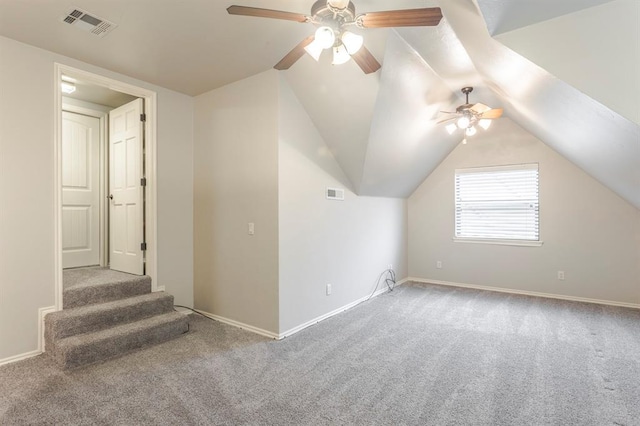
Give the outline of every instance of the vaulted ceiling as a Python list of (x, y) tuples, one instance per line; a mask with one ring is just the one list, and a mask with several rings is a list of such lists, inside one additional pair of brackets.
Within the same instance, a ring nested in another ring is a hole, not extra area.
[[(449, 135), (436, 123), (442, 110), (450, 110), (464, 101), (459, 88), (470, 85), (475, 87), (470, 100), (505, 109), (505, 119), (514, 121), (640, 209), (640, 3), (635, 0), (523, 0), (508, 2), (501, 0), (355, 0), (357, 12), (441, 6), (444, 18), (438, 27), (362, 30), (366, 45), (383, 66), (379, 72), (365, 76), (354, 62), (333, 67), (325, 56), (317, 63), (306, 55), (287, 71), (282, 71), (350, 181), (353, 190), (362, 195), (407, 197), (460, 142), (460, 134)], [(182, 0), (0, 0), (0, 35), (24, 42), (193, 96), (267, 70), (315, 29), (310, 25), (287, 21), (227, 15), (226, 8), (232, 3), (308, 14), (312, 0)], [(75, 6), (117, 24), (118, 28), (102, 39), (61, 22), (63, 15)]]

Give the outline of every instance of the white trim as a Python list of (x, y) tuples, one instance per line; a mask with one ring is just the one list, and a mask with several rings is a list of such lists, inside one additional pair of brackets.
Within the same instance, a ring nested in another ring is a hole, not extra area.
[(38, 313), (39, 318), (38, 327), (38, 334), (39, 338), (38, 343), (38, 351), (41, 353), (45, 352), (46, 348), (45, 347), (45, 329), (44, 324), (45, 316), (48, 314), (56, 311), (56, 306), (50, 306), (52, 307), (39, 308)]
[(54, 280), (55, 302), (56, 311), (62, 309), (62, 248), (61, 203), (62, 198), (61, 183), (61, 132), (62, 96), (59, 83), (63, 74), (69, 75), (90, 83), (106, 87), (144, 99), (145, 111), (147, 118), (145, 125), (145, 168), (147, 180), (146, 192), (145, 229), (147, 246), (146, 261), (146, 274), (152, 278), (152, 291), (157, 291), (158, 284), (157, 269), (157, 214), (156, 210), (157, 196), (157, 135), (156, 131), (157, 121), (157, 93), (153, 91), (59, 63), (54, 63), (54, 172), (55, 176), (53, 180), (54, 188), (54, 266), (56, 275)]
[[(277, 340), (281, 340), (317, 323), (354, 307), (359, 304), (379, 295), (388, 292), (388, 288), (383, 288), (370, 295), (365, 296), (357, 300), (332, 311), (315, 318), (300, 325), (278, 334), (230, 319), (199, 310), (195, 309), (193, 310), (212, 319), (267, 337)], [(396, 282), (394, 288), (412, 280), (408, 278)]]
[(44, 318), (46, 314), (57, 311), (55, 306), (50, 306), (52, 307), (40, 308), (38, 310), (38, 349), (25, 353), (16, 355), (6, 358), (0, 360), (0, 366), (3, 365), (12, 363), (27, 359), (32, 357), (37, 356), (43, 353), (45, 348), (44, 339)]
[(522, 164), (515, 164), (503, 165), (487, 166), (467, 168), (455, 169), (455, 173), (481, 173), (485, 172), (506, 171), (533, 170), (539, 170), (539, 163), (524, 163)]
[(203, 311), (196, 309), (194, 311), (220, 322), (248, 331), (270, 338), (275, 339), (279, 339), (278, 334), (256, 327), (237, 321), (233, 320)]
[[(388, 287), (384, 287), (371, 295), (367, 295), (355, 301), (334, 310), (328, 313), (324, 314), (302, 324), (292, 328), (280, 334), (278, 338), (281, 339), (288, 337), (306, 328), (316, 324), (333, 316), (346, 311), (372, 298), (389, 291)], [(395, 283), (394, 288), (405, 283), (409, 279), (404, 279)]]
[(489, 239), (481, 239), (463, 238), (453, 237), (453, 241), (457, 243), (487, 244), (497, 245), (514, 246), (539, 247), (543, 245), (543, 241), (521, 240), (511, 240)]
[(524, 295), (538, 297), (563, 300), (588, 303), (630, 308), (640, 309), (640, 304), (588, 298), (555, 294), (537, 292), (524, 290), (518, 290), (514, 289), (459, 283), (444, 281), (412, 277), (408, 277), (406, 281), (446, 286), (466, 288), (496, 292)]
[(22, 354), (17, 355), (2, 359), (0, 359), (0, 366), (24, 360), (33, 357), (40, 355), (42, 352), (38, 350), (34, 350), (36, 351), (33, 351)]

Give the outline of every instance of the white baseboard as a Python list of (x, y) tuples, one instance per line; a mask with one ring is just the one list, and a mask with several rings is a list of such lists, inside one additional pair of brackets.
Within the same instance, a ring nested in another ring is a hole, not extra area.
[[(371, 295), (365, 296), (330, 312), (317, 317), (313, 319), (279, 334), (278, 339), (282, 339), (290, 336), (308, 327), (316, 324), (335, 315), (336, 315), (354, 307), (359, 304), (371, 298), (376, 297), (381, 294), (388, 292), (388, 288), (385, 287), (376, 291)], [(396, 282), (395, 286), (399, 286), (410, 280), (404, 279)]]
[(44, 320), (45, 316), (49, 313), (55, 312), (56, 310), (55, 306), (50, 306), (52, 307), (40, 308), (38, 311), (38, 316), (39, 320), (38, 325), (38, 334), (39, 338), (38, 345), (38, 351), (41, 353), (45, 351), (45, 344), (44, 331), (45, 333)]
[(273, 332), (256, 327), (237, 321), (203, 311), (201, 310), (195, 309), (193, 310), (197, 312), (210, 318), (223, 323), (240, 328), (244, 330), (248, 331), (267, 337), (274, 339), (278, 339), (278, 334)]
[(0, 359), (0, 366), (27, 359), (41, 354), (42, 352), (39, 350), (29, 352), (2, 359)]
[[(308, 327), (316, 324), (323, 320), (345, 311), (369, 299), (389, 291), (387, 287), (382, 289), (378, 290), (370, 296), (368, 295), (332, 311), (315, 318), (300, 325), (278, 334), (230, 319), (209, 313), (205, 311), (194, 309), (195, 311), (212, 319), (267, 337), (277, 340), (280, 340), (290, 336)], [(397, 282), (395, 286), (399, 286), (411, 280), (406, 278)]]
[(489, 291), (513, 294), (517, 294), (524, 295), (547, 298), (580, 302), (598, 304), (636, 309), (640, 309), (640, 304), (622, 302), (606, 300), (585, 298), (580, 297), (554, 294), (530, 291), (496, 287), (468, 284), (428, 279), (422, 278), (410, 277), (403, 281), (410, 281), (414, 282), (439, 285), (466, 288)]
[(52, 307), (40, 308), (38, 310), (38, 347), (36, 350), (16, 355), (6, 358), (0, 360), (0, 365), (8, 364), (30, 358), (39, 355), (43, 353), (45, 349), (44, 336), (44, 318), (46, 314), (56, 311), (55, 306), (50, 306)]

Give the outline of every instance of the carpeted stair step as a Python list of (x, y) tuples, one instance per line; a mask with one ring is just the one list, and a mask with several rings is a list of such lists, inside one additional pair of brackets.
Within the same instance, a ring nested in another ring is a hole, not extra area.
[(75, 335), (103, 330), (103, 329), (173, 311), (173, 296), (163, 292), (156, 292), (105, 303), (93, 304), (51, 313), (45, 317), (45, 340), (47, 347), (51, 347), (60, 339)]
[(139, 348), (171, 339), (188, 331), (188, 317), (178, 312), (170, 312), (165, 314), (159, 315), (95, 332), (76, 335), (61, 339), (55, 342), (54, 346), (51, 350), (51, 354), (56, 363), (63, 368), (73, 368), (112, 358)]
[(68, 309), (91, 304), (108, 302), (149, 293), (151, 292), (151, 278), (147, 276), (141, 276), (119, 273), (120, 274), (109, 282), (90, 282), (74, 286), (64, 290), (63, 297), (63, 309)]

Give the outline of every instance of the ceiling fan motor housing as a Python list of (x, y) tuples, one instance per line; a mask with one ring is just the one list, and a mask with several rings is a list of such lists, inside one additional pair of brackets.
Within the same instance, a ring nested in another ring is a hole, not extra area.
[(340, 34), (343, 30), (343, 26), (354, 23), (356, 18), (355, 5), (351, 2), (343, 9), (337, 9), (333, 7), (325, 0), (317, 0), (311, 8), (311, 22), (317, 25), (330, 27), (336, 34)]

